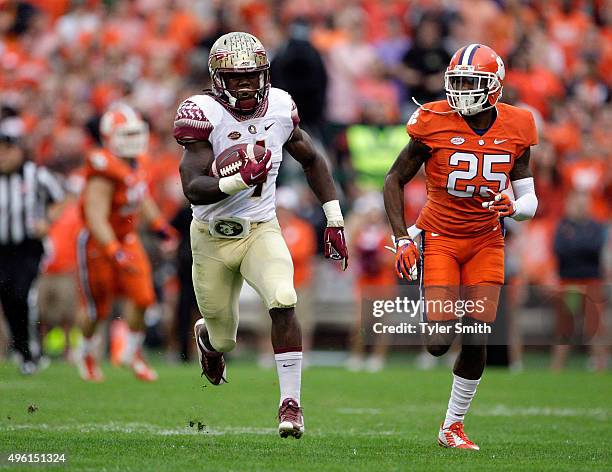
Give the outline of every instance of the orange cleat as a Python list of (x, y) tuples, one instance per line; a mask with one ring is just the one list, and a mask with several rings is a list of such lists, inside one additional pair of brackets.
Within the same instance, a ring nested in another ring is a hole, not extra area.
[(474, 450), (480, 450), (479, 446), (474, 443), (468, 438), (463, 429), (463, 423), (459, 422), (455, 422), (447, 428), (440, 427), (438, 438), (438, 443), (441, 447)]
[(86, 381), (91, 382), (101, 382), (105, 379), (98, 365), (97, 359), (91, 354), (87, 354), (83, 356), (79, 356), (77, 360), (77, 365), (81, 378)]
[(137, 351), (134, 356), (130, 365), (131, 368), (134, 374), (139, 380), (147, 382), (153, 382), (157, 380), (158, 376), (155, 370), (149, 366), (142, 356), (142, 352)]

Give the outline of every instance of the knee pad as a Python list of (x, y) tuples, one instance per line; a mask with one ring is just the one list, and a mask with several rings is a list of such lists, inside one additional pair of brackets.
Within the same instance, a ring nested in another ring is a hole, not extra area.
[(216, 338), (212, 336), (209, 331), (209, 339), (210, 343), (215, 350), (219, 352), (228, 352), (233, 350), (236, 346), (236, 342), (234, 339), (224, 338)]
[(275, 295), (275, 301), (274, 299), (271, 308), (275, 308), (294, 307), (297, 302), (297, 295), (292, 283), (282, 283), (276, 288)]

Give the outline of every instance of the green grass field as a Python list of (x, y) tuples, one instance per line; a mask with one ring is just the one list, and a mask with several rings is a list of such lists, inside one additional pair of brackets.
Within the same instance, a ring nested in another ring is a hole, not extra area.
[[(612, 470), (612, 402), (612, 376), (572, 370), (558, 376), (541, 369), (519, 374), (490, 369), (486, 372), (466, 423), (466, 430), (481, 447), (481, 452), (446, 450), (436, 446), (437, 429), (445, 411), (451, 380), (447, 367), (424, 373), (398, 363), (379, 374), (350, 373), (338, 368), (310, 368), (303, 375), (303, 398), (306, 432), (302, 440), (280, 439), (275, 431), (278, 389), (275, 371), (263, 371), (246, 362), (231, 362), (229, 368), (230, 383), (221, 387), (206, 386), (196, 366), (158, 365), (160, 380), (151, 385), (136, 382), (129, 372), (106, 367), (107, 382), (97, 385), (82, 383), (73, 367), (58, 363), (33, 378), (20, 378), (12, 364), (0, 364), (0, 452), (68, 452), (68, 464), (52, 469), (143, 471), (213, 470), (320, 470), (556, 470)], [(21, 465), (14, 470), (28, 470)]]

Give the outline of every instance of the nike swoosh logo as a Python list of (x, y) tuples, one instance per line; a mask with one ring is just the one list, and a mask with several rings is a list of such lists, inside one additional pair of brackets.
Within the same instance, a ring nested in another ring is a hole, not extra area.
[(437, 233), (431, 233), (431, 236), (434, 237), (436, 237), (440, 235)]
[(257, 178), (262, 175), (263, 175), (263, 171), (259, 173), (254, 175), (252, 174), (250, 175), (250, 179), (253, 180)]
[(294, 363), (292, 364), (282, 364), (282, 367), (289, 367), (297, 365)]
[(494, 139), (494, 143), (495, 145), (503, 143), (507, 141), (507, 139), (500, 140), (496, 139)]
[(266, 131), (270, 128), (276, 123), (274, 122), (269, 125), (268, 126), (264, 126), (264, 130)]

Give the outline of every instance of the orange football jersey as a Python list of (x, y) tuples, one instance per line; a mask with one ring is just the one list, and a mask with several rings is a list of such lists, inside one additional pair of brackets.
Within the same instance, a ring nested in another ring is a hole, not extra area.
[[(110, 180), (114, 183), (114, 187), (109, 220), (117, 238), (121, 240), (128, 234), (135, 231), (142, 202), (147, 192), (146, 176), (139, 162), (132, 168), (128, 163), (103, 149), (97, 149), (88, 155), (85, 166), (85, 176), (87, 180), (97, 176)], [(83, 201), (81, 201), (81, 210), (83, 214)]]
[[(509, 174), (514, 165), (514, 161), (530, 146), (537, 144), (537, 132), (532, 114), (526, 110), (501, 103), (497, 104), (497, 117), (492, 126), (481, 136), (474, 132), (459, 113), (449, 113), (451, 109), (446, 101), (437, 101), (425, 105), (414, 113), (407, 124), (408, 135), (432, 148), (431, 156), (425, 163), (427, 200), (417, 220), (417, 227), (428, 231), (451, 236), (466, 237), (492, 230), (499, 224), (497, 214), (481, 206), (482, 202), (491, 200), (492, 196), (488, 191), (501, 192), (510, 186)], [(433, 111), (445, 113), (449, 114), (438, 114)]]

